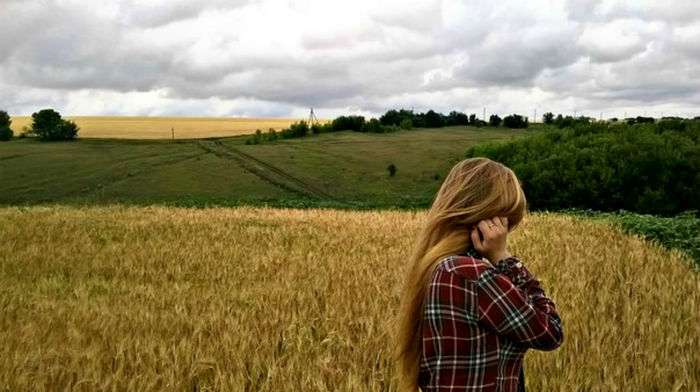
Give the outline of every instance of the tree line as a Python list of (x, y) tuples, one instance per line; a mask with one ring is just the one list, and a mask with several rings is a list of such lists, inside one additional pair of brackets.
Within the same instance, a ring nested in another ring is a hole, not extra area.
[(430, 110), (423, 112), (415, 112), (411, 110), (402, 109), (398, 110), (392, 109), (377, 118), (366, 118), (360, 115), (343, 115), (325, 123), (316, 123), (310, 124), (304, 120), (294, 123), (287, 128), (277, 131), (271, 128), (266, 133), (258, 129), (251, 137), (246, 140), (246, 144), (257, 144), (282, 139), (304, 137), (308, 135), (340, 131), (348, 131), (376, 133), (387, 133), (416, 128), (441, 128), (447, 126), (467, 126), (480, 127), (489, 126), (496, 127), (503, 126), (509, 128), (527, 128), (529, 124), (528, 118), (517, 114), (508, 115), (503, 118), (494, 114), (490, 116), (488, 122), (479, 119), (476, 115), (455, 111), (445, 114)]

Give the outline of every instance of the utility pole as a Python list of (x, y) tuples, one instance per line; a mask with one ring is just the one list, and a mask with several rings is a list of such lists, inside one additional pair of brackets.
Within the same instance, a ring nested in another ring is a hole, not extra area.
[(318, 119), (315, 114), (313, 108), (310, 108), (309, 121), (309, 126), (311, 126), (316, 123), (318, 123)]
[(485, 121), (486, 112), (486, 109), (484, 106), (483, 110), (483, 114), (482, 119), (485, 123), (486, 119)]

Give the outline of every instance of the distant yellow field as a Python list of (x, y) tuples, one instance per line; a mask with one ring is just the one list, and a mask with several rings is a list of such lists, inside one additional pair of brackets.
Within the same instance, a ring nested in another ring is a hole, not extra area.
[[(287, 127), (292, 123), (301, 119), (285, 118), (226, 118), (204, 117), (141, 117), (119, 116), (66, 116), (65, 118), (75, 121), (80, 128), (78, 136), (82, 138), (114, 138), (137, 139), (168, 139), (172, 137), (172, 128), (176, 139), (230, 136), (253, 133), (257, 128), (265, 132), (270, 128), (280, 130)], [(12, 128), (17, 136), (23, 127), (31, 125), (31, 117), (27, 116), (12, 117)]]
[[(390, 321), (396, 311), (407, 258), (425, 214), (405, 211), (345, 211), (314, 209), (220, 208), (200, 209), (114, 206), (85, 207), (0, 207), (0, 380), (7, 391), (74, 390), (182, 391), (396, 391), (389, 345), (395, 333)], [(552, 352), (528, 351), (525, 360), (526, 388), (535, 391), (700, 391), (700, 275), (691, 271), (688, 258), (625, 234), (603, 223), (549, 213), (537, 213), (527, 217), (511, 237), (511, 252), (522, 257), (559, 308), (566, 334), (562, 347)]]

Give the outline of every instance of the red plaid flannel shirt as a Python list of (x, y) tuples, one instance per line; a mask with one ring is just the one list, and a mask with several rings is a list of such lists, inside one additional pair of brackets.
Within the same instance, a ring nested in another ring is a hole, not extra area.
[(502, 260), (492, 266), (487, 260), (469, 255), (452, 255), (443, 259), (434, 270), (429, 288), (426, 294), (422, 323), (422, 350), (418, 383), (422, 391), (512, 391), (525, 390), (522, 378), (522, 364), (525, 352), (530, 348), (546, 351), (555, 350), (563, 341), (563, 330), (561, 320), (552, 301), (546, 297), (537, 280), (516, 256)]

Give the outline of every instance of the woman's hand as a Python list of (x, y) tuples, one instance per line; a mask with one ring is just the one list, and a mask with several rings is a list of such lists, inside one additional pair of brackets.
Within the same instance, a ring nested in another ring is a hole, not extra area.
[[(511, 256), (507, 249), (507, 243), (508, 226), (507, 217), (493, 217), (495, 218), (481, 220), (476, 226), (472, 228), (470, 235), (474, 248), (483, 255), (490, 261), (494, 263), (504, 258)], [(479, 230), (482, 234), (483, 240), (479, 237)]]

